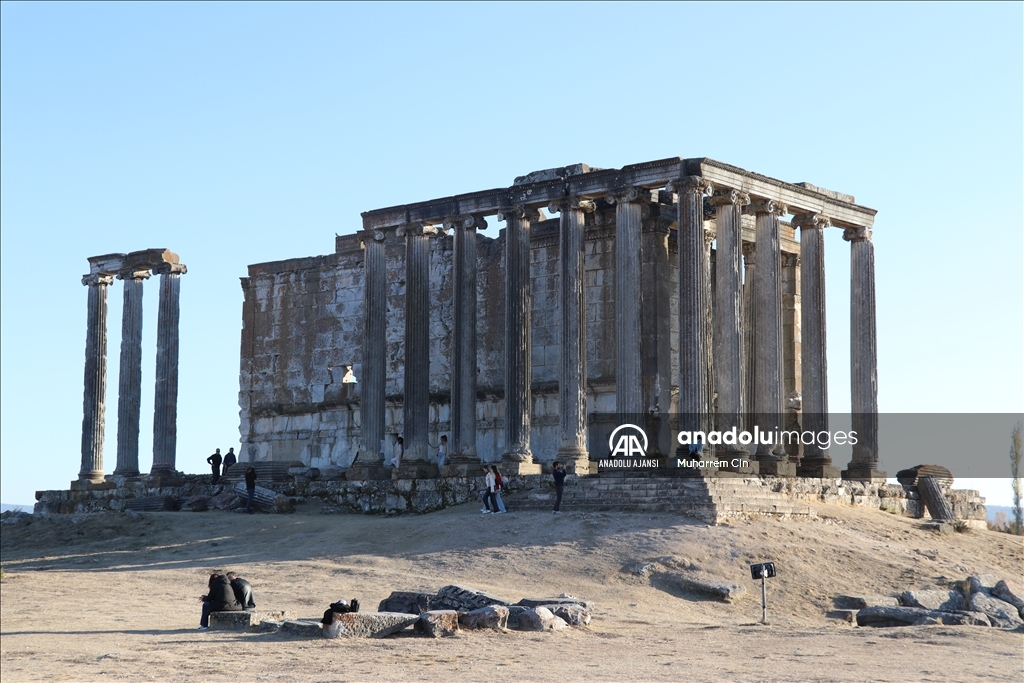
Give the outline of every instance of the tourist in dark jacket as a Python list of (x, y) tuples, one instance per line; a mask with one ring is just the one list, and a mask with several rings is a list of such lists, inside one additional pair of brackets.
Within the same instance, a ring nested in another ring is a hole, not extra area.
[(226, 476), (230, 467), (236, 464), (237, 458), (233, 448), (229, 448), (228, 453), (224, 456), (222, 466), (222, 475)]
[(229, 579), (226, 575), (215, 572), (210, 577), (208, 585), (209, 589), (208, 594), (200, 597), (203, 603), (201, 619), (199, 630), (207, 630), (209, 623), (209, 616), (211, 612), (228, 611), (241, 611), (242, 607), (236, 598)]
[(563, 497), (564, 481), (567, 474), (564, 465), (557, 461), (553, 465), (552, 475), (556, 491), (556, 500), (553, 512), (560, 513), (560, 505)]
[(257, 475), (254, 466), (250, 466), (245, 473), (245, 480), (247, 492), (247, 498), (246, 513), (251, 515), (255, 492)]
[(212, 479), (211, 484), (217, 485), (220, 475), (223, 458), (218, 447), (213, 454), (207, 458), (207, 462), (211, 465), (212, 473)]
[(254, 601), (251, 584), (245, 579), (241, 577), (235, 572), (228, 572), (227, 576), (229, 580), (235, 596), (237, 600), (245, 611), (250, 611), (255, 609), (256, 605)]

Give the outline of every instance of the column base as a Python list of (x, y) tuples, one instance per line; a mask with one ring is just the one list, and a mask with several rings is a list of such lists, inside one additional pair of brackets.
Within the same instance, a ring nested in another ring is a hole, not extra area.
[(390, 468), (390, 477), (392, 480), (401, 479), (416, 479), (435, 478), (439, 475), (436, 463), (427, 461), (405, 461), (403, 460), (398, 468)]
[(512, 476), (542, 474), (543, 468), (539, 463), (535, 463), (531, 461), (515, 461), (503, 460), (497, 464), (503, 476)]
[(787, 459), (779, 460), (770, 460), (758, 461), (759, 469), (759, 474), (784, 477), (795, 477), (797, 474), (797, 465), (791, 462)]
[[(142, 478), (150, 488), (156, 488), (175, 487), (184, 485), (185, 481), (183, 473), (171, 470), (162, 470), (158, 472), (153, 472)], [(208, 472), (206, 476), (210, 476)]]
[(887, 472), (880, 471), (869, 465), (857, 465), (851, 464), (847, 469), (842, 471), (841, 475), (843, 480), (864, 482), (883, 483), (887, 480)]
[(449, 458), (444, 467), (440, 469), (439, 477), (457, 477), (462, 478), (479, 476), (484, 464), (477, 457), (468, 455), (454, 455)]
[(808, 462), (804, 461), (797, 468), (797, 476), (807, 478), (832, 479), (838, 479), (841, 475), (839, 468), (835, 467), (831, 463), (823, 462)]
[[(587, 451), (578, 449), (568, 450), (560, 450), (556, 454), (555, 460), (563, 464), (568, 474), (575, 474), (579, 476), (585, 476), (591, 474), (591, 463)], [(546, 472), (550, 472), (552, 467), (552, 463), (545, 463), (541, 468)]]
[(382, 463), (364, 464), (355, 463), (345, 470), (345, 476), (347, 481), (376, 481), (387, 480), (391, 478), (390, 470), (384, 467)]
[(112, 482), (108, 482), (102, 478), (98, 481), (93, 481), (86, 479), (73, 480), (70, 485), (69, 490), (74, 491), (91, 491), (106, 490), (116, 488), (116, 485)]

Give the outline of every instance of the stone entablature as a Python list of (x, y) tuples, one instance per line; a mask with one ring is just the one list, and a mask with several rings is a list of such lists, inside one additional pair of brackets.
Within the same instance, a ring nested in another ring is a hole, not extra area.
[[(879, 478), (871, 417), (877, 410), (873, 264), (870, 237), (875, 211), (854, 203), (853, 197), (802, 183), (787, 183), (708, 159), (673, 158), (614, 169), (592, 169), (583, 164), (527, 174), (511, 186), (365, 212), (359, 234), (338, 237), (334, 255), (252, 266), (245, 288), (240, 400), (243, 454), (251, 460), (299, 460), (316, 467), (379, 466), (391, 458), (397, 436), (408, 431), (406, 458), (432, 461), (441, 433), (457, 437), (453, 459), (501, 461), (520, 474), (557, 457), (584, 464), (579, 410), (562, 409), (577, 401), (586, 412), (682, 412), (698, 416), (701, 426), (716, 413), (740, 422), (749, 413), (799, 415), (803, 391), (817, 396), (825, 385), (823, 268), (815, 238), (827, 227), (842, 228), (853, 249), (854, 411), (866, 415), (865, 434), (847, 476), (862, 479)], [(801, 452), (784, 453), (777, 445), (759, 452), (753, 469), (791, 476)], [(814, 452), (800, 467), (807, 476), (837, 475), (826, 452)], [(463, 415), (475, 404), (475, 419), (452, 425), (452, 400)], [(493, 239), (479, 233), (501, 220), (507, 226)], [(348, 387), (333, 375), (339, 365), (347, 368)], [(474, 354), (476, 367), (461, 359), (455, 373), (452, 358)], [(801, 260), (812, 262), (812, 277), (801, 276)], [(810, 295), (820, 305), (812, 312), (800, 304)], [(812, 348), (802, 341), (812, 324)]]

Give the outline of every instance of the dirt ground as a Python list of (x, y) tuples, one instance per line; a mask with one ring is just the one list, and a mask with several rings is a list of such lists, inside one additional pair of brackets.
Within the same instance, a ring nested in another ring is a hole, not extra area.
[[(392, 517), (321, 514), (316, 503), (302, 504), (294, 515), (246, 515), (231, 512), (120, 514), (59, 516), (3, 526), (0, 541), (4, 576), (0, 588), (0, 676), (5, 681), (332, 681), (336, 680), (599, 681), (1021, 681), (1024, 676), (1024, 635), (981, 627), (856, 628), (825, 616), (837, 594), (889, 594), (907, 589), (943, 587), (974, 572), (996, 574), (1018, 589), (1024, 581), (1024, 545), (1019, 538), (987, 531), (945, 535), (919, 528), (920, 522), (880, 512), (819, 504), (817, 520), (742, 522), (715, 527), (673, 514), (609, 512), (517, 513), (509, 500), (510, 514), (481, 516), (474, 504), (430, 514)], [(357, 598), (368, 611), (394, 590), (433, 591), (453, 582), (514, 600), (568, 593), (596, 603), (591, 626), (554, 633), (472, 632), (437, 640), (406, 635), (380, 640), (321, 640), (270, 634), (196, 630), (208, 573), (217, 569), (238, 571), (252, 582), (258, 608), (294, 610), (300, 618), (318, 618), (332, 600)], [(747, 586), (748, 594), (732, 605), (683, 593), (657, 578), (642, 578), (627, 571), (638, 561), (667, 557)], [(774, 560), (779, 575), (768, 584), (769, 625), (760, 625), (760, 584), (749, 579), (749, 563)]]

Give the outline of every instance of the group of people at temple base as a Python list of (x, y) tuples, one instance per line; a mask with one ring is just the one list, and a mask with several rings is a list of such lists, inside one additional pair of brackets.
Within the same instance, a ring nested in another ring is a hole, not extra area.
[[(206, 459), (212, 469), (212, 484), (216, 485), (219, 481), (222, 474), (226, 474), (229, 468), (238, 462), (233, 448), (229, 448), (228, 453), (222, 456), (218, 447), (214, 453)], [(252, 514), (254, 502), (257, 474), (254, 466), (250, 465), (245, 474), (245, 481), (247, 493), (246, 514)]]
[(233, 448), (229, 448), (228, 453), (222, 457), (220, 452), (220, 448), (216, 448), (214, 453), (206, 459), (211, 466), (212, 472), (212, 479), (211, 483), (216, 486), (222, 474), (226, 474), (229, 468), (237, 463), (237, 458)]
[(209, 626), (209, 616), (212, 612), (231, 611), (253, 611), (256, 606), (253, 595), (251, 584), (235, 572), (215, 572), (210, 575), (208, 586), (208, 593), (200, 597), (202, 604), (201, 620), (199, 630), (207, 630)]

